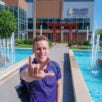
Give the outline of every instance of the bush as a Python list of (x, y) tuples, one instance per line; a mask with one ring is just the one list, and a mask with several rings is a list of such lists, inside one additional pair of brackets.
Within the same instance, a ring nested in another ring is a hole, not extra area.
[(17, 45), (20, 44), (24, 44), (24, 40), (20, 39), (16, 39), (15, 42)]
[(102, 46), (102, 41), (100, 41), (100, 46)]
[(16, 39), (15, 41), (16, 45), (22, 44), (26, 44), (31, 45), (33, 42), (33, 40), (31, 39), (24, 40), (20, 39)]
[(68, 46), (71, 47), (73, 44), (73, 42), (68, 42)]
[(78, 45), (90, 45), (90, 41), (84, 40), (80, 40), (79, 42), (78, 40)]
[(78, 43), (77, 41), (78, 45), (83, 45), (83, 41), (78, 41)]
[(52, 41), (49, 41), (49, 46), (52, 46)]
[(84, 42), (83, 40), (83, 45), (90, 45), (90, 42), (86, 40)]
[(29, 45), (33, 44), (33, 40), (31, 39), (26, 39), (28, 40), (24, 40), (24, 44), (29, 44)]

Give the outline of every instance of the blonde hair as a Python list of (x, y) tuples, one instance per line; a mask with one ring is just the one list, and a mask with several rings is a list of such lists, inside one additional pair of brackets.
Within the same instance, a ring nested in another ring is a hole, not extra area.
[(33, 49), (35, 44), (38, 40), (39, 41), (44, 40), (48, 42), (49, 44), (49, 41), (47, 37), (43, 35), (39, 35), (35, 37), (33, 41)]

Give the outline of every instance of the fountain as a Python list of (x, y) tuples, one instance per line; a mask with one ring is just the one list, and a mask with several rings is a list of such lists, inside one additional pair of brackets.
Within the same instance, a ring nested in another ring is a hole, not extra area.
[[(74, 54), (79, 66), (81, 71), (86, 83), (87, 87), (89, 91), (89, 95), (90, 94), (92, 98), (92, 102), (101, 102), (102, 100), (102, 65), (100, 68), (100, 66), (102, 63), (102, 57), (99, 56), (102, 56), (102, 51), (99, 52), (100, 47), (99, 46), (100, 35), (96, 34), (95, 31), (94, 31), (91, 38), (91, 47), (92, 47), (91, 51), (91, 55), (90, 55), (90, 51), (79, 51), (81, 52), (76, 51), (75, 54)], [(101, 59), (101, 63), (99, 66), (99, 59)], [(81, 57), (80, 54), (80, 53), (82, 53)], [(89, 55), (90, 56), (92, 57), (90, 59)], [(91, 64), (91, 69), (90, 67)]]
[(96, 62), (98, 58), (98, 52), (100, 48), (99, 45), (100, 35), (96, 34), (94, 30), (92, 35), (91, 42), (92, 47), (91, 45), (92, 49), (91, 62), (91, 67), (93, 68), (96, 64)]
[(14, 45), (15, 47), (14, 40), (14, 32), (11, 37), (6, 39), (4, 38), (5, 39), (0, 39), (0, 70), (1, 70), (8, 66), (9, 65), (13, 64), (15, 61), (15, 49)]

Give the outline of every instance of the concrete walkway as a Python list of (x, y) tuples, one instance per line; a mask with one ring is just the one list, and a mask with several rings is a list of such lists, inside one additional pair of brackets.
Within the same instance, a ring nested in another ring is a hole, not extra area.
[[(69, 62), (68, 55), (68, 49), (67, 45), (57, 45), (53, 47), (50, 52), (50, 58), (58, 62), (61, 68), (63, 80), (62, 79), (63, 87), (63, 102), (75, 102), (74, 100), (73, 91), (72, 84), (71, 75)], [(17, 70), (15, 73), (11, 74), (12, 75), (8, 77), (1, 81), (0, 82), (0, 102), (20, 102), (20, 101), (17, 97), (17, 95), (14, 87), (19, 83), (19, 75)]]

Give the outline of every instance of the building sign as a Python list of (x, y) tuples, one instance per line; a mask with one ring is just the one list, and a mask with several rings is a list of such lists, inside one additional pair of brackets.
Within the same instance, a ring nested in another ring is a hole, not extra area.
[(67, 16), (70, 17), (88, 17), (88, 8), (69, 8), (67, 12)]

